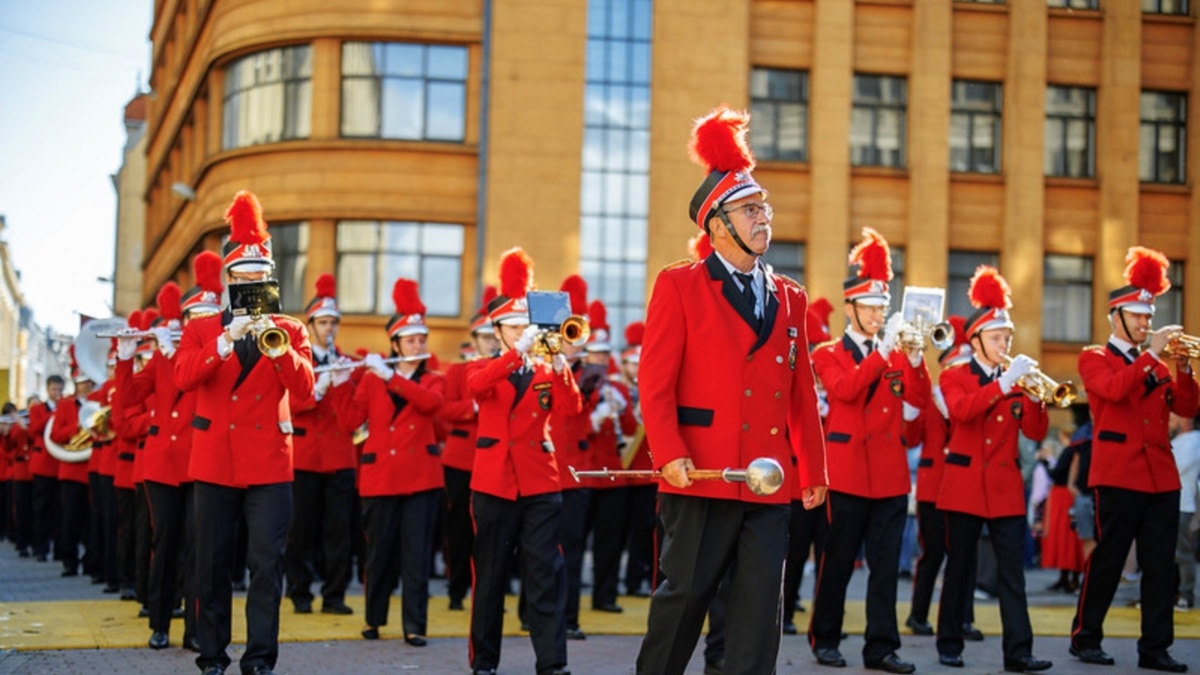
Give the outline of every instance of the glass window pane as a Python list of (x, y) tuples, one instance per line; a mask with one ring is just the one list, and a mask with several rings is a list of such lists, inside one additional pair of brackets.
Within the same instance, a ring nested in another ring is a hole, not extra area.
[(409, 139), (418, 139), (422, 137), (422, 125), (424, 117), (424, 92), (420, 80), (414, 80), (390, 78), (383, 80), (382, 110), (384, 115), (382, 122), (382, 135), (386, 138)]
[(342, 121), (341, 132), (343, 136), (375, 136), (379, 134), (379, 96), (378, 81), (374, 79), (345, 79), (342, 86)]
[(423, 257), (421, 264), (421, 274), (420, 278), (421, 296), (427, 307), (427, 311), (430, 316), (456, 316), (460, 315), (461, 297), (461, 258), (439, 257)]
[(461, 225), (453, 225), (426, 224), (424, 228), (422, 242), (421, 253), (429, 255), (455, 256), (462, 257), (464, 246), (464, 232)]
[(445, 46), (429, 46), (428, 51), (428, 68), (425, 74), (431, 78), (461, 80), (465, 80), (467, 75), (467, 52), (465, 48)]
[(463, 116), (465, 112), (465, 88), (462, 84), (430, 83), (428, 93), (429, 97), (427, 139), (458, 141), (464, 139), (465, 121)]
[(422, 77), (424, 68), (424, 46), (416, 44), (400, 43), (388, 43), (385, 47), (384, 63), (385, 67), (385, 73), (392, 76), (413, 77)]

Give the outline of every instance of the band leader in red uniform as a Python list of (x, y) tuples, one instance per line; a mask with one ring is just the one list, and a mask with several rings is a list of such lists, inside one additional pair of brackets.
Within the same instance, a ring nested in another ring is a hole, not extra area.
[[(690, 202), (690, 220), (710, 236), (715, 253), (701, 262), (684, 261), (658, 273), (648, 309), (639, 384), (643, 419), (663, 479), (659, 488), (659, 511), (663, 526), (661, 566), (665, 579), (652, 596), (647, 630), (637, 661), (637, 673), (671, 675), (684, 672), (697, 643), (705, 613), (727, 571), (732, 568), (726, 639), (726, 675), (770, 673), (776, 665), (780, 636), (780, 590), (788, 543), (789, 502), (795, 480), (806, 486), (805, 506), (815, 508), (825, 497), (825, 454), (806, 335), (807, 294), (797, 283), (769, 272), (758, 259), (770, 245), (772, 212), (763, 189), (750, 174), (755, 162), (745, 140), (749, 115), (720, 107), (695, 123), (691, 155), (708, 173)], [(744, 467), (760, 455), (777, 460), (785, 471), (782, 489), (768, 496), (755, 495), (745, 484), (691, 480), (687, 470)]]
[(1174, 640), (1174, 550), (1179, 517), (1180, 481), (1168, 434), (1169, 413), (1194, 418), (1200, 405), (1200, 393), (1188, 359), (1172, 355), (1167, 348), (1182, 328), (1174, 324), (1151, 330), (1155, 298), (1171, 287), (1166, 274), (1169, 262), (1161, 252), (1134, 246), (1127, 252), (1126, 285), (1109, 293), (1109, 318), (1113, 331), (1106, 344), (1085, 349), (1079, 359), (1079, 370), (1094, 417), (1091, 466), (1088, 481), (1094, 492), (1097, 544), (1087, 562), (1073, 625), (1070, 652), (1085, 663), (1112, 665), (1115, 660), (1102, 650), (1103, 622), (1115, 594), (1130, 545), (1136, 543), (1138, 564), (1141, 569), (1141, 636), (1138, 642), (1138, 667), (1170, 672), (1185, 672), (1188, 666), (1167, 653)]

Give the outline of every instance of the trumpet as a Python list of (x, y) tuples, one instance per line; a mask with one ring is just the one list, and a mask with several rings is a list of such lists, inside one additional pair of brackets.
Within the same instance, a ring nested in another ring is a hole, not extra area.
[(252, 312), (253, 322), (250, 327), (250, 331), (255, 337), (257, 347), (262, 354), (270, 358), (276, 358), (286, 353), (290, 345), (290, 337), (286, 331), (273, 324), (267, 315), (256, 312)]
[[(751, 492), (761, 496), (770, 495), (778, 491), (783, 484), (784, 476), (782, 466), (774, 459), (767, 457), (760, 457), (751, 461), (746, 469), (693, 469), (686, 472), (691, 480), (720, 480), (745, 483)], [(661, 472), (648, 470), (610, 470), (606, 468), (598, 470), (580, 471), (569, 465), (568, 469), (573, 477), (578, 483), (582, 479), (601, 479), (614, 480), (619, 477), (636, 478), (661, 478)]]
[(927, 340), (936, 350), (943, 351), (954, 345), (954, 328), (949, 322), (939, 322), (931, 325), (926, 323), (922, 317), (918, 317), (915, 322), (905, 322), (899, 332), (898, 341), (902, 348), (908, 351), (917, 351), (925, 349)]
[(579, 315), (571, 315), (565, 319), (557, 329), (545, 329), (539, 333), (530, 352), (533, 355), (542, 357), (547, 363), (555, 355), (562, 352), (564, 343), (576, 346), (581, 346), (586, 343), (590, 334), (590, 327), (586, 319)]
[[(140, 339), (156, 337), (156, 334), (150, 330), (125, 329), (114, 331), (97, 333), (95, 337), (102, 338), (133, 338)], [(182, 336), (182, 329), (171, 329), (170, 334), (172, 341), (179, 341)]]
[(1200, 359), (1200, 337), (1192, 336), (1180, 332), (1171, 337), (1164, 351), (1164, 355), (1174, 358)]
[(23, 410), (13, 414), (0, 415), (0, 424), (12, 424), (17, 423), (24, 424), (28, 423), (29, 414), (27, 410)]
[[(1036, 363), (1032, 370), (1017, 381), (1016, 385), (1032, 397), (1043, 402), (1061, 408), (1067, 408), (1073, 403), (1077, 396), (1076, 387), (1069, 381), (1058, 383), (1036, 367)], [(1011, 365), (1013, 358), (1007, 355), (1002, 355), (1001, 358), (1007, 369)]]
[[(348, 362), (336, 363), (315, 367), (312, 371), (317, 375), (328, 372), (353, 369), (366, 366), (366, 360), (353, 360)], [(422, 361), (430, 358), (431, 353), (424, 353), (408, 356), (400, 356), (385, 358), (381, 361), (385, 364), (389, 364), (404, 363)]]

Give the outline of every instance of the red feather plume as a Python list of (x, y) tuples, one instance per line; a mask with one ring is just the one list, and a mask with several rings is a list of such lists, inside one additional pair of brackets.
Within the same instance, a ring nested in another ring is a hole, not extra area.
[(192, 267), (196, 285), (207, 291), (221, 293), (223, 289), (221, 278), (223, 263), (221, 257), (214, 252), (205, 250), (196, 255), (193, 260)]
[(502, 296), (512, 299), (525, 297), (532, 280), (532, 271), (533, 261), (521, 247), (515, 247), (502, 254), (499, 266), (500, 286), (499, 291)]
[(704, 232), (700, 232), (688, 240), (688, 251), (690, 256), (697, 261), (702, 261), (709, 257), (713, 252), (713, 247), (709, 236)]
[(734, 111), (723, 105), (695, 121), (689, 146), (689, 154), (692, 161), (705, 168), (706, 172), (716, 171), (733, 172), (754, 169), (755, 159), (746, 139), (750, 115), (743, 111)]
[(968, 294), (972, 305), (977, 308), (986, 307), (1000, 309), (1011, 309), (1011, 290), (1007, 282), (994, 267), (987, 265), (980, 265), (971, 279)]
[(810, 345), (825, 342), (831, 338), (827, 325), (826, 318), (821, 316), (821, 312), (815, 304), (809, 306), (805, 316), (806, 324), (807, 340)]
[(884, 237), (872, 228), (864, 227), (862, 231), (864, 239), (852, 249), (849, 255), (849, 265), (859, 265), (858, 277), (882, 281), (890, 281), (893, 277), (889, 244)]
[(954, 346), (964, 345), (968, 343), (965, 327), (966, 320), (965, 317), (958, 315), (952, 315), (948, 317), (947, 322), (952, 326), (954, 333)]
[(645, 324), (641, 321), (636, 321), (627, 325), (624, 332), (626, 346), (632, 346), (641, 345), (644, 337), (645, 329)]
[(392, 297), (395, 305), (397, 314), (402, 315), (411, 315), (415, 314), (424, 315), (426, 311), (426, 305), (420, 300), (417, 282), (409, 279), (399, 278), (394, 284)]
[(570, 310), (572, 314), (579, 315), (585, 314), (587, 310), (587, 295), (588, 289), (586, 281), (579, 275), (575, 274), (569, 276), (565, 279), (560, 287), (560, 291), (567, 292), (570, 298)]
[(603, 330), (608, 330), (609, 326), (607, 319), (607, 309), (601, 300), (594, 300), (588, 305), (587, 314), (590, 327), (592, 331)]
[(481, 300), (481, 305), (478, 314), (484, 315), (487, 314), (487, 308), (491, 301), (498, 297), (498, 291), (496, 287), (492, 285), (488, 285), (484, 288)]
[(127, 328), (134, 330), (142, 330), (144, 329), (141, 310), (136, 309), (131, 311), (127, 321)]
[(181, 302), (182, 293), (180, 287), (173, 281), (169, 281), (162, 286), (156, 297), (156, 303), (161, 317), (167, 321), (182, 319)]
[(231, 226), (230, 239), (240, 244), (260, 244), (268, 239), (267, 226), (262, 217), (261, 207), (255, 195), (247, 190), (241, 190), (235, 196), (225, 215), (225, 219)]
[(317, 278), (315, 285), (316, 297), (336, 297), (336, 282), (334, 276), (329, 273), (324, 273)]
[(1130, 285), (1148, 291), (1157, 297), (1171, 288), (1171, 283), (1166, 274), (1170, 262), (1161, 252), (1141, 246), (1134, 246), (1129, 249), (1125, 260), (1127, 264), (1124, 274), (1127, 281)]
[(810, 311), (814, 313), (823, 323), (827, 324), (830, 315), (833, 309), (832, 305), (827, 298), (821, 297), (814, 301), (809, 307)]
[(140, 330), (147, 330), (151, 328), (156, 320), (160, 317), (160, 313), (156, 309), (151, 307), (144, 310), (143, 309)]

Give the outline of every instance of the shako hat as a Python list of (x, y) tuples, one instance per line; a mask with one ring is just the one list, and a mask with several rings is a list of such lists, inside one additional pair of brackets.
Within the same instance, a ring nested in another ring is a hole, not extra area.
[(533, 261), (521, 247), (515, 247), (503, 253), (499, 265), (500, 286), (498, 295), (487, 304), (488, 317), (493, 324), (512, 325), (525, 325), (529, 324), (528, 305), (526, 295), (531, 286)]
[(963, 331), (968, 340), (981, 331), (1005, 328), (1015, 328), (1008, 310), (1012, 307), (1011, 298), (1011, 290), (1006, 280), (994, 267), (987, 265), (980, 265), (971, 279), (968, 292), (971, 305), (977, 308), (966, 320)]
[(590, 333), (584, 350), (590, 353), (601, 352), (612, 352), (610, 341), (610, 327), (607, 320), (607, 308), (601, 300), (597, 299), (591, 302), (588, 306), (587, 316), (589, 321)]
[(625, 347), (621, 353), (621, 362), (639, 363), (642, 342), (644, 337), (645, 329), (645, 324), (641, 321), (634, 321), (627, 325), (624, 332), (625, 342)]
[(946, 368), (968, 362), (973, 354), (973, 349), (969, 344), (965, 326), (967, 320), (959, 315), (950, 315), (947, 320), (954, 332), (953, 344), (939, 353), (938, 362), (942, 367)]
[(498, 291), (494, 285), (487, 285), (483, 290), (480, 306), (472, 320), (470, 326), (470, 331), (471, 335), (487, 334), (489, 335), (494, 334), (494, 329), (489, 319), (487, 309), (489, 303), (497, 297)]
[(332, 317), (340, 320), (340, 312), (337, 305), (336, 296), (336, 280), (332, 274), (324, 273), (319, 276), (315, 283), (315, 296), (308, 304), (305, 309), (306, 321), (310, 322), (319, 317)]
[(267, 231), (267, 224), (263, 219), (260, 204), (255, 195), (248, 190), (240, 190), (235, 196), (225, 215), (225, 220), (230, 224), (231, 230), (229, 238), (222, 247), (222, 256), (225, 269), (230, 271), (263, 272), (272, 270), (274, 266), (271, 251), (270, 237)]
[(715, 209), (725, 203), (761, 193), (765, 197), (768, 192), (756, 182), (751, 173), (755, 165), (755, 160), (746, 138), (750, 116), (747, 112), (730, 110), (727, 106), (722, 105), (695, 121), (688, 150), (691, 160), (706, 170), (707, 175), (695, 192), (689, 205), (689, 218), (702, 230), (706, 230), (706, 223), (715, 213)]
[(1170, 290), (1171, 282), (1165, 275), (1170, 263), (1164, 254), (1156, 250), (1139, 246), (1135, 246), (1128, 249), (1124, 274), (1127, 285), (1109, 292), (1109, 313), (1121, 309), (1133, 313), (1154, 315), (1154, 298)]
[(160, 289), (156, 296), (156, 303), (158, 310), (158, 316), (166, 326), (173, 328), (180, 328), (182, 318), (182, 293), (180, 287), (173, 281), (167, 281)]
[(864, 227), (862, 231), (863, 239), (851, 250), (848, 260), (851, 267), (857, 266), (857, 273), (843, 282), (843, 294), (845, 302), (856, 302), (863, 305), (880, 306), (888, 305), (891, 299), (888, 283), (893, 277), (889, 244), (883, 236), (870, 227)]
[(396, 313), (388, 321), (386, 328), (390, 339), (416, 334), (428, 334), (428, 328), (424, 320), (427, 308), (420, 298), (418, 285), (416, 281), (404, 278), (398, 278), (394, 284), (392, 297), (395, 305)]
[(223, 286), (221, 279), (221, 258), (216, 253), (206, 250), (199, 253), (193, 258), (192, 267), (195, 283), (181, 298), (181, 311), (189, 315), (218, 313), (220, 309)]

